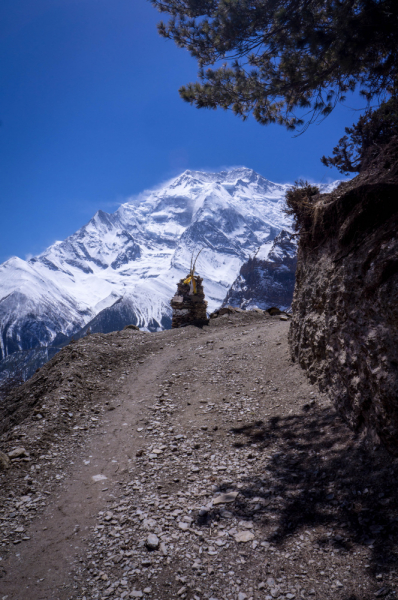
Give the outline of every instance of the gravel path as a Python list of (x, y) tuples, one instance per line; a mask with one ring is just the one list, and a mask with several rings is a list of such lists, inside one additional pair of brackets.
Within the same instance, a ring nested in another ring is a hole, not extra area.
[(0, 449), (11, 456), (11, 467), (0, 472), (0, 600), (82, 600), (144, 598), (151, 600), (187, 599), (191, 600), (310, 599), (360, 600), (396, 597), (398, 512), (397, 485), (398, 464), (381, 450), (371, 450), (348, 430), (327, 399), (309, 384), (303, 372), (290, 361), (287, 344), (288, 323), (258, 312), (221, 316), (202, 329), (192, 327), (153, 334), (129, 331), (104, 335), (94, 334), (68, 346), (18, 391), (7, 417), (15, 425), (0, 438)]

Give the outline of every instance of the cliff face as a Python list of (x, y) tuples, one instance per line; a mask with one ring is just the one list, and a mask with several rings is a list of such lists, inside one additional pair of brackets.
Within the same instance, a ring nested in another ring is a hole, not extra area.
[(332, 194), (315, 197), (312, 206), (311, 226), (300, 236), (292, 321), (289, 336), (292, 357), (307, 371), (312, 381), (317, 381), (322, 389), (329, 392), (339, 411), (356, 431), (366, 431), (386, 445), (393, 452), (398, 454), (398, 182), (398, 140), (394, 139), (371, 168), (348, 183), (341, 184)]
[[(283, 310), (289, 310), (292, 302), (295, 279), (297, 243), (288, 231), (282, 230), (273, 241), (271, 249), (266, 252), (261, 247), (257, 256), (250, 259), (242, 265), (239, 275), (231, 287), (222, 305), (228, 305), (248, 310), (257, 307), (265, 310), (271, 307), (275, 306)], [(260, 258), (264, 255), (265, 259)]]

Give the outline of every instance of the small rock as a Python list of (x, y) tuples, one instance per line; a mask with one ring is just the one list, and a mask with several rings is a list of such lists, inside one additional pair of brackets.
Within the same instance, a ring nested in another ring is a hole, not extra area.
[(130, 598), (142, 598), (143, 596), (143, 592), (141, 591), (132, 590), (134, 591), (130, 592)]
[(243, 527), (244, 528), (249, 529), (253, 528), (253, 523), (250, 521), (240, 521), (238, 524), (239, 527)]
[(182, 520), (184, 522), (191, 524), (193, 519), (189, 516), (187, 515), (183, 517)]
[(28, 456), (28, 454), (25, 448), (21, 447), (19, 447), (8, 453), (8, 457), (11, 459)]
[(181, 530), (186, 531), (189, 529), (189, 523), (184, 522), (180, 522), (179, 521), (178, 526)]
[(247, 600), (248, 597), (245, 593), (239, 592), (238, 596), (238, 600)]
[(386, 587), (382, 587), (374, 594), (377, 598), (386, 596), (389, 592), (390, 590)]
[(237, 496), (238, 496), (238, 492), (229, 492), (231, 493), (226, 493), (222, 494), (214, 499), (213, 501), (213, 505), (215, 505), (234, 502)]
[(2, 470), (6, 470), (10, 465), (10, 460), (8, 456), (4, 453), (0, 451), (0, 471)]
[(163, 541), (160, 545), (160, 550), (165, 557), (167, 554), (167, 547), (165, 543)]
[(255, 537), (253, 533), (249, 531), (241, 531), (237, 533), (236, 533), (234, 537), (236, 542), (240, 543), (244, 542), (248, 542), (254, 539), (254, 537)]
[(154, 534), (149, 534), (146, 541), (146, 547), (150, 550), (157, 550), (159, 547), (160, 541), (159, 543), (159, 538)]
[(107, 478), (106, 476), (101, 474), (97, 474), (97, 475), (92, 476), (92, 480), (95, 482), (106, 480)]
[(145, 559), (141, 561), (141, 565), (144, 567), (148, 567), (152, 565), (151, 560)]

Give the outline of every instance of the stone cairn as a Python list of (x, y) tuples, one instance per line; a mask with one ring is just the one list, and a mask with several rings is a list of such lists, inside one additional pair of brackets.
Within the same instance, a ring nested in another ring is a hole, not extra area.
[(176, 328), (186, 326), (191, 324), (201, 326), (209, 323), (207, 316), (207, 304), (202, 286), (203, 279), (197, 275), (194, 274), (195, 270), (196, 261), (200, 253), (200, 251), (195, 260), (191, 260), (191, 267), (189, 275), (185, 279), (181, 279), (177, 285), (177, 290), (176, 294), (172, 299), (170, 303), (173, 310), (172, 323), (172, 328)]

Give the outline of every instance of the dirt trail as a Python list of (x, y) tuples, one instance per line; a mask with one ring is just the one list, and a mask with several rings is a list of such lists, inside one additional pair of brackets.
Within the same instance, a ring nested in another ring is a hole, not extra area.
[[(14, 459), (11, 468), (1, 474), (0, 600), (54, 600), (147, 598), (151, 600), (187, 599), (320, 599), (363, 600), (377, 597), (394, 598), (397, 580), (397, 514), (396, 479), (398, 465), (380, 449), (371, 455), (335, 414), (330, 402), (308, 383), (303, 372), (290, 361), (287, 345), (288, 323), (253, 312), (221, 317), (202, 330), (193, 327), (153, 334), (130, 332), (88, 336), (68, 349), (24, 387), (25, 397), (34, 397), (36, 409), (0, 441), (0, 449), (7, 452), (23, 445), (26, 454)], [(46, 383), (45, 396), (39, 394), (39, 375)]]

